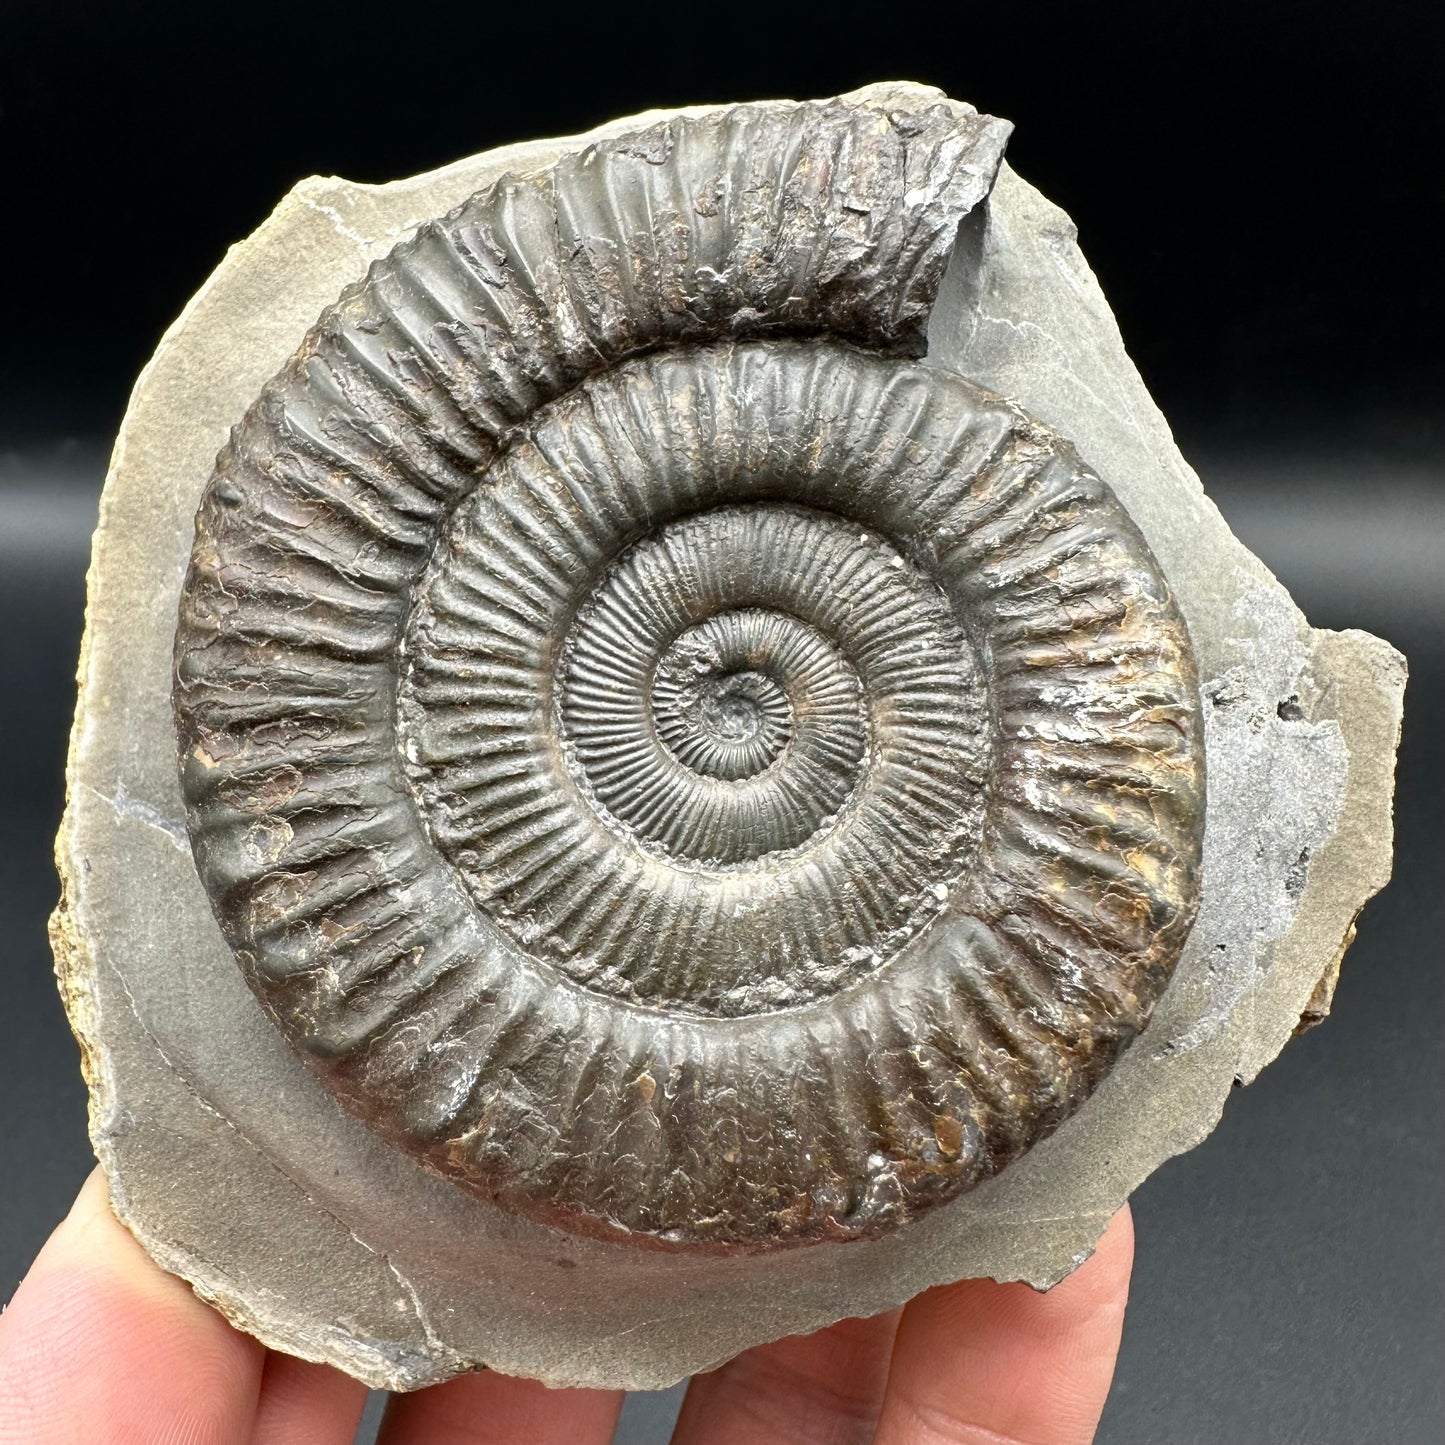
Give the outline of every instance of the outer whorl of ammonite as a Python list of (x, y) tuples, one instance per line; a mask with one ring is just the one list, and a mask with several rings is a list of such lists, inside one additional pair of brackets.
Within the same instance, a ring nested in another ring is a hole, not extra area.
[(997, 122), (913, 96), (902, 110), (855, 103), (752, 107), (657, 127), (484, 191), (398, 248), (330, 310), (237, 429), (203, 500), (177, 638), (176, 712), (193, 850), (223, 930), (269, 1015), (331, 1091), (399, 1149), (503, 1205), (566, 1227), (680, 1247), (754, 1248), (881, 1233), (997, 1172), (1076, 1110), (1150, 1016), (1193, 918), (1202, 823), (1202, 753), (1189, 639), (1147, 546), (1105, 485), (1049, 429), (955, 374), (911, 362), (961, 215), (986, 194), (1003, 140)]

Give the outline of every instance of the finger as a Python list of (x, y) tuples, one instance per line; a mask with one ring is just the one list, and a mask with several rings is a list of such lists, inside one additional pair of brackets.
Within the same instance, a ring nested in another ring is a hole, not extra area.
[(673, 1445), (774, 1445), (780, 1441), (806, 1445), (862, 1445), (872, 1440), (887, 1380), (889, 1355), (899, 1316), (898, 1310), (868, 1320), (851, 1319), (807, 1336), (793, 1337), (749, 1350), (721, 1368), (696, 1378), (688, 1389), (673, 1438)]
[(893, 1362), (876, 1438), (878, 1445), (1087, 1445), (1093, 1438), (1116, 1361), (1133, 1255), (1132, 1225), (1127, 1207), (1115, 1215), (1090, 1260), (1046, 1294), (1023, 1285), (974, 1280), (930, 1290), (906, 1307), (895, 1342)]
[(368, 1393), (365, 1385), (328, 1366), (311, 1363), (274, 1351), (266, 1359), (250, 1445), (352, 1445)]
[(161, 1271), (111, 1213), (105, 1181), (97, 1169), (86, 1182), (72, 1210), (42, 1250), (0, 1321), (0, 1439), (6, 1445), (214, 1445), (236, 1445), (249, 1440), (264, 1352), (260, 1344), (237, 1331), (180, 1280)]
[(388, 1407), (376, 1445), (531, 1445), (610, 1445), (624, 1392), (574, 1389), (553, 1390), (534, 1382), (485, 1371), (406, 1395), (395, 1396)]

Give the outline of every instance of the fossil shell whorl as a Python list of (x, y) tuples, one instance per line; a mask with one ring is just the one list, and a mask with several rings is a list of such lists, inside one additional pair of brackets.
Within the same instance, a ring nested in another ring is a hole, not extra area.
[[(973, 655), (941, 589), (881, 536), (829, 510), (774, 505), (770, 496), (831, 500), (831, 476), (811, 487), (795, 454), (821, 439), (822, 417), (799, 410), (800, 436), (776, 431), (754, 457), (729, 456), (727, 438), (701, 419), (714, 406), (747, 412), (746, 390), (772, 373), (823, 393), (868, 363), (824, 350), (781, 348), (629, 365), (557, 406), (457, 516), (448, 542), (419, 591), (402, 699), (402, 735), (436, 844), (460, 869), (478, 903), (527, 947), (589, 987), (631, 999), (735, 1016), (810, 1001), (863, 976), (936, 909), (978, 841), (989, 732)], [(624, 407), (643, 423), (626, 452), (612, 457), (595, 413)], [(586, 489), (557, 487), (558, 472), (586, 456)], [(565, 534), (565, 566), (535, 549)], [(644, 511), (633, 487), (639, 472), (648, 478)]]
[(987, 193), (1005, 130), (965, 106), (908, 101), (750, 107), (654, 127), (482, 192), (396, 249), (331, 309), (237, 429), (205, 493), (178, 627), (175, 702), (184, 792), (198, 868), (238, 961), (277, 1025), (336, 1096), (419, 1161), (511, 1207), (564, 1226), (684, 1247), (754, 1248), (879, 1233), (995, 1173), (1070, 1115), (1149, 1017), (1193, 918), (1202, 823), (1202, 752), (1189, 639), (1147, 546), (1108, 490), (1048, 428), (952, 373), (911, 363), (960, 217)]

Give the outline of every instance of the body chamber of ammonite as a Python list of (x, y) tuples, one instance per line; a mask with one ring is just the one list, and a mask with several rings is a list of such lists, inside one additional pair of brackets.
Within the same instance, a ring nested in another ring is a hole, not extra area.
[(1072, 1113), (1148, 1019), (1192, 920), (1203, 818), (1202, 746), (1189, 638), (1148, 547), (1112, 495), (1066, 441), (1006, 400), (913, 357), (961, 215), (997, 164), (1004, 127), (941, 103), (907, 114), (824, 106), (659, 124), (538, 175), (507, 178), (416, 233), (341, 297), (240, 424), (204, 495), (176, 641), (175, 704), (191, 835), (203, 881), (238, 960), (277, 1025), (331, 1090), (397, 1147), (470, 1189), (560, 1225), (671, 1245), (762, 1248), (887, 1231), (999, 1170)]
[(1355, 912), (1385, 876), (1398, 658), (1363, 634), (1316, 634), (1203, 498), (1137, 378), (1063, 216), (1000, 163), (1009, 125), (919, 86), (883, 85), (829, 102), (745, 104), (619, 123), (587, 139), (525, 146), (386, 188), (308, 181), (221, 268), (163, 344), (131, 404), (101, 522), (55, 934), (66, 1001), (87, 1053), (94, 1135), (119, 1211), (154, 1255), (271, 1343), (403, 1388), (486, 1363), (560, 1383), (660, 1386), (759, 1341), (889, 1305), (968, 1272), (1051, 1284), (1080, 1260), (1133, 1185), (1211, 1128), (1233, 1081), (1250, 1078), (1328, 994)]

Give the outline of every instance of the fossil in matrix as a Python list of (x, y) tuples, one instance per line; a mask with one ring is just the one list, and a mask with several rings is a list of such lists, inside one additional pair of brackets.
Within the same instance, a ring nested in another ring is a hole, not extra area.
[[(118, 1165), (104, 1097), (97, 1132), (122, 1212), (156, 1253), (262, 1336), (395, 1386), (487, 1362), (564, 1383), (663, 1383), (759, 1339), (890, 1304), (926, 1284), (976, 1271), (1049, 1283), (1082, 1256), (1115, 1202), (1195, 1127), (1171, 1060), (1234, 1028), (1259, 1028), (1257, 991), (1294, 923), (1302, 884), (1349, 809), (1351, 766), (1370, 822), (1389, 793), (1322, 678), (1353, 664), (1380, 755), (1399, 685), (1382, 643), (1331, 664), (1281, 591), (1212, 517), (1153, 415), (1061, 217), (1001, 164), (1009, 125), (923, 88), (896, 84), (825, 102), (751, 104), (645, 119), (386, 188), (307, 192), (276, 227), (335, 223), (331, 243), (362, 237), (372, 264), (321, 262), (290, 286), (319, 322), (266, 336), (275, 361), (164, 407), (232, 430), (213, 465), (133, 438), (130, 465), (164, 474), (182, 531), (167, 615), (132, 646), (132, 685), (163, 683), (134, 729), (155, 773), (101, 795), (167, 832), (193, 1011), (179, 1017), (158, 939), (68, 895), (56, 925), (76, 1028), (99, 1059), (113, 1030), (84, 962), (105, 932), (134, 975), (127, 1006), (171, 1073), (233, 1130), (304, 1202), (254, 1186), (256, 1229), (343, 1226), (349, 1240), (302, 1285), (220, 1237), (219, 1203), (182, 1228), (157, 1223), (144, 1167)], [(424, 1337), (403, 1347), (399, 1321), (318, 1331), (352, 1243), (381, 1258)], [(246, 292), (284, 252), (280, 231), (240, 248), (170, 344), (224, 350)], [(1380, 879), (1370, 862), (1323, 904), (1331, 956), (1300, 962), (1276, 1009), (1292, 1028), (1331, 973), (1349, 918)], [(640, 1322), (621, 1357), (586, 1319), (624, 1278)], [(1286, 793), (1251, 871), (1235, 859), (1267, 772)], [(685, 1342), (666, 1319), (683, 1295), (721, 1308)], [(1231, 654), (1251, 625), (1271, 666)], [(795, 1302), (763, 1308), (771, 1277)]]

